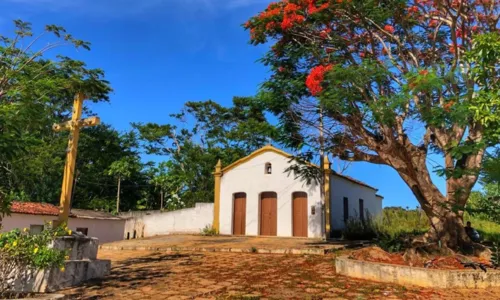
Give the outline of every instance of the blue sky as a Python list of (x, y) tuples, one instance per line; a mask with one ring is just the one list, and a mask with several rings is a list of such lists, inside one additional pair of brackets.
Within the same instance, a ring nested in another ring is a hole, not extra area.
[[(75, 37), (92, 42), (92, 52), (76, 51), (69, 48), (63, 50), (66, 55), (85, 61), (89, 66), (103, 69), (114, 90), (109, 104), (97, 104), (92, 107), (104, 122), (111, 124), (119, 130), (128, 130), (130, 122), (167, 122), (169, 114), (178, 112), (186, 101), (200, 101), (210, 99), (226, 105), (230, 104), (233, 96), (250, 96), (255, 94), (259, 86), (269, 74), (264, 66), (256, 62), (267, 50), (266, 46), (255, 47), (248, 44), (249, 36), (241, 26), (249, 17), (264, 9), (268, 0), (0, 0), (0, 34), (10, 33), (11, 20), (18, 18), (33, 23), (35, 32), (42, 30), (45, 24), (55, 24), (63, 26)], [(356, 162), (345, 173), (378, 188), (385, 199), (384, 206), (404, 206), (414, 207), (418, 204), (410, 190), (393, 170), (387, 167)], [(436, 178), (440, 188), (444, 190), (444, 182)]]

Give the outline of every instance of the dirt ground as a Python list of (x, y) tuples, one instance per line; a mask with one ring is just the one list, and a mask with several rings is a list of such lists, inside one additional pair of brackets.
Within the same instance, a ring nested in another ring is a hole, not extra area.
[(100, 259), (112, 259), (112, 270), (110, 276), (100, 281), (94, 281), (80, 287), (63, 291), (71, 299), (253, 299), (500, 299), (500, 289), (476, 290), (436, 290), (399, 286), (352, 279), (336, 275), (334, 265), (335, 254), (322, 256), (254, 254), (248, 253), (165, 253), (141, 251), (118, 251), (100, 250)]

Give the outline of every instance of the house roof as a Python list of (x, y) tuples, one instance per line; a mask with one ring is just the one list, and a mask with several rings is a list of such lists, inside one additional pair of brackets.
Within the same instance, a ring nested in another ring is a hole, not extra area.
[[(287, 158), (293, 157), (294, 156), (286, 152), (271, 145), (267, 145), (253, 152), (247, 156), (242, 158), (227, 166), (222, 169), (222, 173), (229, 171), (261, 154), (268, 152), (276, 153)], [(332, 175), (339, 177), (352, 182), (359, 185), (378, 191), (378, 189), (367, 184), (363, 182), (346, 175), (340, 174), (330, 169)]]
[(45, 203), (23, 202), (14, 201), (10, 209), (12, 213), (26, 214), (39, 215), (44, 215), (59, 216), (59, 208), (51, 204)]
[(125, 219), (107, 212), (98, 211), (90, 210), (76, 209), (72, 209), (71, 212), (72, 217), (86, 219), (103, 219), (114, 220), (118, 220)]
[[(59, 208), (52, 204), (47, 203), (25, 202), (14, 201), (10, 209), (12, 213), (23, 214), (38, 215), (59, 216)], [(117, 220), (124, 219), (106, 212), (78, 209), (72, 209), (70, 213), (70, 218), (100, 219)]]
[(346, 175), (340, 174), (332, 170), (331, 169), (331, 174), (335, 176), (339, 177), (352, 182), (359, 185), (372, 189), (376, 191), (378, 191), (378, 189), (365, 183), (354, 178)]

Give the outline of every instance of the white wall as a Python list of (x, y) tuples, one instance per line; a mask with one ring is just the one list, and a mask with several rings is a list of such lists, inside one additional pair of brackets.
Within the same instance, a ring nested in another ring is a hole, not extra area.
[(129, 237), (133, 239), (133, 232), (136, 231), (137, 238), (171, 234), (174, 233), (199, 233), (204, 227), (212, 225), (213, 221), (214, 203), (197, 203), (194, 208), (190, 208), (167, 212), (156, 211), (134, 212), (125, 212), (120, 215), (123, 217), (131, 217), (127, 221), (125, 227), (124, 238), (127, 238), (127, 233), (129, 233)]
[[(284, 173), (285, 169), (289, 166), (289, 159), (283, 156), (273, 152), (265, 152), (223, 174), (221, 181), (220, 208), (220, 234), (232, 234), (233, 204), (233, 194), (242, 192), (246, 193), (247, 198), (246, 217), (246, 235), (259, 235), (259, 208), (260, 194), (263, 192), (277, 192), (277, 236), (288, 237), (293, 236), (292, 227), (292, 194), (295, 192), (306, 192), (308, 195), (308, 237), (321, 237), (322, 233), (321, 217), (322, 219), (320, 191), (319, 186), (307, 186), (304, 182), (295, 179), (293, 174)], [(265, 163), (272, 163), (272, 174), (265, 174)], [(311, 206), (315, 206), (316, 210), (315, 215), (311, 215)]]
[[(113, 241), (122, 240), (125, 224), (125, 220), (100, 220), (94, 219), (70, 218), (68, 222), (68, 227), (74, 231), (78, 228), (88, 228), (88, 236), (98, 238), (100, 243), (112, 242)], [(45, 216), (25, 214), (18, 214), (14, 213), (9, 216), (5, 216), (2, 222), (3, 226), (1, 230), (5, 232), (17, 228), (21, 229), (30, 228), (30, 225), (43, 225), (47, 222), (57, 220), (57, 216)]]
[(79, 227), (88, 228), (88, 236), (93, 237), (97, 237), (100, 243), (106, 243), (121, 240), (123, 239), (123, 234), (126, 220), (91, 219), (75, 218), (70, 218), (68, 227), (73, 230)]
[(359, 199), (364, 199), (365, 216), (367, 210), (373, 218), (382, 212), (382, 199), (376, 196), (376, 192), (375, 190), (352, 182), (339, 176), (331, 175), (331, 188), (330, 192), (331, 196), (331, 225), (332, 229), (340, 229), (344, 228), (344, 197), (348, 197), (349, 209), (349, 217), (359, 217)]

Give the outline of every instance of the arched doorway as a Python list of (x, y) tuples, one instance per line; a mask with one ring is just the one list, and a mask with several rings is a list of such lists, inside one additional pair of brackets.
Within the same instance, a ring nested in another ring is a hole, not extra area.
[(267, 236), (277, 236), (277, 194), (274, 192), (261, 192), (260, 207), (260, 235)]
[(308, 225), (307, 218), (308, 220), (307, 199), (307, 193), (303, 192), (295, 192), (292, 196), (292, 211), (293, 233), (293, 237), (308, 237)]

